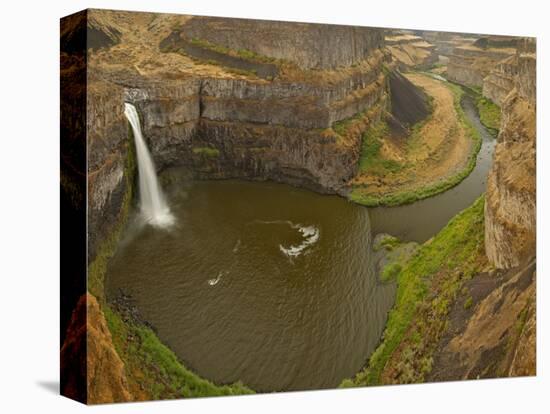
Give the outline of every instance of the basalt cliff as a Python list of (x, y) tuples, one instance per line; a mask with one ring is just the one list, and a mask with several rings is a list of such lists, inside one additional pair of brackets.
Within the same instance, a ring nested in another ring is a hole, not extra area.
[[(123, 113), (123, 102), (134, 103), (141, 117), (142, 128), (157, 166), (161, 170), (177, 166), (187, 167), (199, 178), (224, 178), (235, 177), (273, 180), (308, 187), (322, 192), (341, 193), (346, 191), (344, 184), (353, 176), (360, 153), (360, 129), (341, 137), (331, 127), (334, 123), (361, 113), (365, 114), (365, 125), (379, 118), (388, 101), (388, 85), (382, 67), (392, 59), (385, 49), (382, 30), (345, 27), (279, 23), (269, 23), (269, 35), (257, 35), (260, 31), (254, 21), (142, 14), (131, 18), (147, 20), (155, 35), (136, 34), (123, 24), (124, 18), (116, 15), (116, 33), (122, 33), (120, 42), (90, 51), (88, 66), (88, 109), (89, 191), (91, 235), (89, 254), (92, 260), (99, 240), (103, 239), (116, 220), (125, 190), (124, 169), (128, 151), (128, 128)], [(113, 14), (102, 12), (99, 19), (91, 10), (92, 19), (101, 22), (106, 38)], [(135, 43), (146, 37), (152, 40), (137, 54)], [(345, 48), (333, 39), (353, 39), (353, 48)], [(328, 38), (320, 50), (309, 47), (320, 37)], [(293, 36), (301, 41), (289, 46), (288, 38)]]
[(534, 252), (536, 241), (535, 235), (536, 225), (536, 106), (536, 67), (535, 44), (533, 39), (526, 39), (518, 48), (515, 58), (517, 62), (517, 73), (512, 77), (513, 89), (502, 101), (502, 122), (495, 153), (494, 164), (488, 180), (486, 212), (486, 249), (489, 259), (499, 268), (509, 268), (517, 265), (524, 259)]
[(458, 83), (471, 87), (483, 87), (484, 80), (495, 66), (499, 62), (514, 55), (515, 54), (516, 38), (501, 36), (489, 36), (480, 38), (473, 43), (454, 47), (449, 57), (447, 75), (449, 79)]
[[(523, 376), (536, 374), (536, 151), (536, 42), (532, 37), (518, 40), (516, 53), (496, 66), (490, 74), (490, 86), (485, 78), (484, 93), (492, 90), (495, 101), (501, 104), (502, 118), (491, 170), (489, 174), (484, 209), (484, 252), (493, 271), (480, 274), (464, 284), (465, 299), (457, 299), (450, 312), (449, 327), (441, 342), (434, 361), (434, 369), (430, 375), (429, 380), (449, 380), (459, 378)], [(510, 91), (503, 97), (505, 90)]]

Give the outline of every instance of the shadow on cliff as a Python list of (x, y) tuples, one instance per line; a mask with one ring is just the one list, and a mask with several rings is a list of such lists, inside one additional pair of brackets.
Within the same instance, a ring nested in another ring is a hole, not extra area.
[(392, 71), (389, 76), (389, 83), (391, 99), (391, 118), (388, 122), (394, 134), (401, 135), (405, 135), (407, 129), (428, 116), (430, 112), (430, 108), (427, 95), (398, 71)]

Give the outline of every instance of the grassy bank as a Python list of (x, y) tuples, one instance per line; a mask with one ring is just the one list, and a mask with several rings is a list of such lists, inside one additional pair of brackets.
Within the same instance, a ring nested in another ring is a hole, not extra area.
[(412, 258), (395, 271), (398, 285), (395, 305), (390, 313), (381, 343), (372, 355), (366, 367), (353, 378), (342, 381), (342, 387), (373, 385), (392, 383), (405, 383), (422, 382), (426, 374), (431, 371), (433, 351), (447, 325), (447, 316), (451, 305), (456, 298), (460, 294), (462, 283), (472, 277), (486, 265), (484, 250), (484, 197), (480, 197), (473, 205), (457, 215), (434, 238), (423, 244)]
[(494, 136), (498, 135), (501, 119), (501, 111), (500, 107), (487, 98), (481, 96), (476, 97), (476, 103), (479, 114), (480, 120), (485, 127), (489, 129)]
[(240, 383), (229, 385), (217, 385), (200, 377), (188, 369), (184, 365), (170, 349), (163, 344), (152, 330), (141, 323), (124, 319), (110, 307), (106, 307), (104, 310), (109, 329), (112, 335), (115, 348), (125, 365), (125, 370), (132, 390), (146, 390), (146, 398), (159, 399), (233, 395), (250, 394), (254, 392)]
[[(380, 195), (369, 194), (363, 186), (353, 186), (352, 190), (349, 195), (349, 199), (355, 202), (369, 207), (384, 206), (394, 206), (412, 203), (419, 200), (430, 197), (454, 187), (470, 174), (475, 167), (478, 153), (481, 147), (482, 141), (479, 133), (466, 117), (460, 103), (464, 92), (458, 85), (448, 84), (454, 96), (454, 106), (460, 124), (472, 142), (472, 147), (464, 168), (456, 174), (439, 181), (411, 190), (397, 192)], [(363, 146), (360, 164), (360, 171), (370, 168), (377, 168), (384, 167), (386, 172), (394, 172), (402, 168), (400, 164), (381, 159), (377, 146), (372, 143), (379, 142), (384, 133), (384, 128), (379, 125), (375, 125), (363, 134)], [(411, 138), (418, 134), (423, 123), (413, 127)]]
[[(483, 96), (481, 88), (477, 87), (471, 87), (460, 85), (475, 101), (479, 117), (481, 122), (491, 133), (494, 136), (498, 135), (501, 119), (501, 108), (491, 100)], [(453, 85), (458, 86), (458, 84), (453, 83)]]

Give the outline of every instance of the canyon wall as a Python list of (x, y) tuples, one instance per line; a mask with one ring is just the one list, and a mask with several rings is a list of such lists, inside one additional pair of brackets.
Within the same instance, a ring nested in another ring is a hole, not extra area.
[(408, 34), (390, 32), (385, 38), (385, 43), (387, 48), (395, 59), (400, 70), (404, 71), (414, 69), (420, 70), (429, 68), (438, 62), (439, 56), (436, 50), (436, 46), (421, 37)]
[(472, 44), (458, 46), (454, 48), (449, 57), (447, 75), (449, 79), (458, 83), (471, 87), (483, 87), (483, 81), (498, 62), (515, 55), (515, 44), (508, 41), (501, 41), (496, 38), (500, 37), (486, 37), (479, 39)]
[(524, 39), (517, 52), (517, 74), (514, 79), (514, 88), (502, 102), (502, 120), (494, 157), (494, 162), (488, 180), (487, 195), (485, 211), (485, 241), (487, 257), (498, 268), (508, 268), (516, 266), (525, 258), (535, 254), (536, 240), (536, 70), (535, 39)]
[(496, 65), (483, 80), (482, 94), (501, 107), (505, 98), (515, 86), (515, 80), (517, 73), (518, 59), (516, 54), (503, 60)]
[(449, 32), (429, 31), (417, 31), (416, 34), (435, 46), (435, 50), (439, 55), (447, 57), (451, 55), (455, 47), (468, 45), (473, 43), (476, 39), (470, 34)]
[(303, 69), (333, 69), (350, 66), (371, 56), (373, 52), (383, 44), (383, 30), (375, 28), (288, 22), (222, 18), (214, 17), (194, 17), (182, 27), (182, 33), (189, 39), (201, 39), (234, 50), (247, 50), (261, 55), (293, 62)]

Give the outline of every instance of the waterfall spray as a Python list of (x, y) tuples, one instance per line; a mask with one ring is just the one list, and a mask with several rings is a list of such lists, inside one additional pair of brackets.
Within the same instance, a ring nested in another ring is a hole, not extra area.
[(131, 104), (125, 102), (125, 115), (130, 123), (133, 131), (137, 156), (139, 183), (140, 205), (141, 213), (146, 222), (157, 227), (167, 227), (174, 223), (174, 218), (171, 213), (161, 189), (158, 183), (154, 164), (144, 139), (141, 130), (139, 118), (135, 107)]

